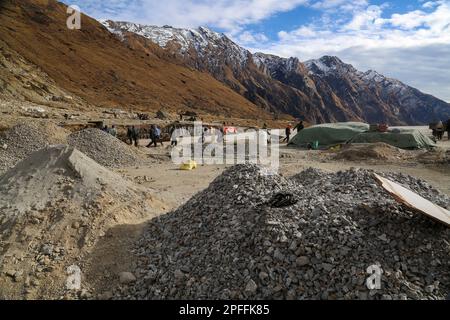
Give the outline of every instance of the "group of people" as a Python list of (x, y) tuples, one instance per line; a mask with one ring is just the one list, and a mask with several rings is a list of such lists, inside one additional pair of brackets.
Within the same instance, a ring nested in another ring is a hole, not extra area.
[[(153, 146), (157, 147), (158, 142), (159, 143), (163, 146), (162, 136), (162, 132), (160, 128), (156, 125), (151, 125), (148, 132), (149, 134), (150, 143), (145, 147), (149, 147)], [(141, 130), (140, 128), (133, 125), (132, 126), (128, 126), (127, 131), (127, 138), (131, 145), (135, 145), (137, 147), (139, 146), (139, 142), (141, 135)]]
[(116, 125), (112, 125), (110, 129), (106, 124), (102, 129), (102, 131), (103, 131), (113, 136), (113, 137), (117, 137), (117, 130), (115, 126)]
[(450, 139), (450, 120), (449, 118), (445, 124), (441, 121), (438, 122), (433, 129), (433, 136), (438, 140), (442, 140), (444, 136), (445, 131), (447, 131), (449, 141)]
[(289, 124), (285, 129), (285, 133), (286, 137), (284, 138), (282, 142), (287, 142), (289, 145), (290, 140), (290, 136), (291, 136), (293, 130), (297, 130), (297, 133), (304, 129), (304, 126), (303, 121), (300, 121), (293, 129), (291, 124)]

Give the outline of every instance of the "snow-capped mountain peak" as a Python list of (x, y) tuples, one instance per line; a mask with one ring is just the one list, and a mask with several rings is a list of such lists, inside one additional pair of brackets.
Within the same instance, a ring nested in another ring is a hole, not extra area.
[[(308, 116), (312, 122), (359, 120), (403, 124), (425, 123), (435, 118), (437, 114), (450, 115), (450, 108), (448, 104), (436, 98), (429, 96), (394, 79), (388, 78), (372, 70), (362, 72), (334, 56), (324, 56), (319, 59), (302, 62), (297, 58), (285, 58), (263, 53), (252, 53), (234, 42), (225, 35), (213, 31), (204, 26), (194, 29), (182, 29), (169, 26), (157, 27), (124, 22), (102, 21), (108, 30), (121, 37), (124, 41), (135, 34), (143, 37), (158, 45), (170, 53), (170, 58), (202, 71), (206, 71), (252, 102), (268, 110), (289, 113), (298, 117)], [(430, 112), (423, 108), (429, 104), (434, 111)]]
[(198, 56), (208, 58), (214, 60), (221, 58), (232, 58), (237, 60), (241, 66), (246, 63), (249, 55), (249, 51), (239, 46), (229, 39), (226, 35), (218, 33), (206, 27), (202, 26), (196, 29), (187, 29), (177, 28), (170, 26), (162, 26), (164, 27), (142, 25), (128, 22), (116, 22), (108, 20), (101, 23), (112, 32), (116, 34), (120, 33), (129, 32), (134, 33), (150, 40), (163, 48), (167, 48), (171, 44), (178, 46), (178, 53), (184, 56), (190, 54), (190, 50), (193, 48)]
[(354, 66), (345, 63), (336, 56), (324, 56), (319, 59), (315, 59), (304, 62), (310, 73), (310, 74), (323, 75), (328, 75), (331, 73), (354, 72), (358, 71), (353, 67)]

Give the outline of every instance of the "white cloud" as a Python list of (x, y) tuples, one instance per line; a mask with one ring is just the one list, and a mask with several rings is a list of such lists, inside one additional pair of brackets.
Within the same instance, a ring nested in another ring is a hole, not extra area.
[(354, 13), (353, 19), (342, 29), (351, 30), (357, 30), (370, 28), (378, 25), (381, 18), (382, 11), (382, 7), (373, 5), (368, 7), (365, 11), (358, 11), (355, 15)]
[(245, 31), (241, 33), (240, 33), (237, 39), (241, 44), (245, 44), (249, 45), (260, 44), (268, 41), (269, 40), (267, 36), (265, 34), (261, 33), (253, 33), (249, 31)]
[(429, 2), (425, 2), (423, 5), (423, 8), (428, 9), (434, 8), (434, 7), (438, 5), (438, 2), (436, 1), (427, 1)]
[[(238, 32), (243, 29), (244, 25), (258, 22), (280, 12), (288, 11), (298, 6), (307, 4), (309, 0), (193, 0), (170, 0), (158, 1), (152, 0), (102, 1), (87, 0), (83, 1), (77, 1), (81, 9), (94, 15), (98, 18), (107, 18), (117, 20), (128, 20), (145, 24), (166, 25), (171, 25), (179, 27), (197, 27), (201, 25), (208, 25), (224, 29), (229, 32), (234, 33)], [(104, 12), (107, 12), (108, 17), (102, 17)]]
[(313, 59), (325, 55), (336, 55), (362, 70), (373, 69), (416, 86), (445, 100), (450, 101), (450, 1), (437, 1), (433, 10), (427, 12), (419, 10), (412, 11), (401, 14), (394, 14), (387, 18), (382, 18), (385, 6), (367, 6), (364, 10), (358, 9), (354, 11), (351, 19), (339, 25), (332, 26), (322, 23), (310, 24), (291, 31), (280, 31), (278, 35), (279, 39), (268, 46), (253, 48), (252, 51), (262, 51), (287, 57), (296, 56), (302, 60)]

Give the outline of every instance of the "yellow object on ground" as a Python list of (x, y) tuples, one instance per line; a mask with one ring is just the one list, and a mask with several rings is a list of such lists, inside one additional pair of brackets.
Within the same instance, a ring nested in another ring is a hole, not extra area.
[(197, 164), (196, 161), (190, 160), (186, 162), (181, 165), (180, 169), (183, 170), (192, 170), (197, 168)]

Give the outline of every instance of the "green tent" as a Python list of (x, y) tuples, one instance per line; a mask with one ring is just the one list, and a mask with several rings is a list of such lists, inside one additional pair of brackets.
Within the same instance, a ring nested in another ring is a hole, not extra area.
[(301, 131), (290, 141), (289, 145), (300, 147), (305, 147), (309, 144), (313, 144), (317, 140), (320, 148), (326, 148), (340, 144), (346, 143), (349, 140), (361, 133), (369, 130), (369, 125), (364, 123), (356, 122), (347, 122), (345, 123), (337, 123), (321, 124), (306, 128)]
[(428, 137), (421, 132), (417, 130), (413, 129), (395, 129), (385, 133), (377, 132), (366, 132), (358, 134), (348, 141), (350, 143), (376, 143), (381, 142), (403, 149), (415, 149), (430, 148), (437, 147), (436, 143)]

